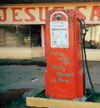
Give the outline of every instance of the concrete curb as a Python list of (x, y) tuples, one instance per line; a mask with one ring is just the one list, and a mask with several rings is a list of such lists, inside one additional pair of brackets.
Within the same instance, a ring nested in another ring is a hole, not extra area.
[(35, 97), (39, 94), (45, 89), (43, 88), (34, 88), (24, 93), (22, 97), (23, 101), (26, 102), (26, 97)]

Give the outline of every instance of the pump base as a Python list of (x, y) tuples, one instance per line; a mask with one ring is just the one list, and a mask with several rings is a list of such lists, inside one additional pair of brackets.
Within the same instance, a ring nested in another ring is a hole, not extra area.
[[(75, 99), (70, 100), (72, 101), (76, 101), (85, 102), (87, 99), (88, 98), (84, 96), (83, 98)], [(46, 96), (46, 98), (50, 99), (54, 99), (54, 98)], [(64, 100), (65, 100), (65, 99), (61, 99)], [(58, 100), (59, 100), (59, 99), (58, 98)], [(67, 100), (68, 99), (66, 99), (66, 100)]]
[(84, 96), (83, 98), (75, 99), (72, 100), (74, 101), (78, 101), (85, 102), (87, 99), (88, 98)]

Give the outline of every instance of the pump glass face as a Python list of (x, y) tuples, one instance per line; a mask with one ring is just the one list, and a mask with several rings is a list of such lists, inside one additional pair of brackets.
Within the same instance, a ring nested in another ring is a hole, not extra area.
[(55, 47), (62, 47), (66, 48), (67, 44), (67, 35), (66, 30), (53, 30), (52, 33), (52, 46)]
[(54, 48), (68, 48), (69, 46), (69, 40), (67, 39), (69, 39), (68, 35), (69, 37), (68, 32), (68, 22), (66, 21), (53, 21), (50, 23), (51, 27), (50, 25), (51, 32), (50, 30), (51, 34), (51, 47)]

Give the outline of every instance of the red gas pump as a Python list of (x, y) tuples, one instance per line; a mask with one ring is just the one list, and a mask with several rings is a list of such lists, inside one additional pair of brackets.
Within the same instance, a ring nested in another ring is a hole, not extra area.
[(76, 100), (80, 100), (84, 99), (84, 88), (83, 73), (81, 55), (81, 39), (80, 35), (81, 29), (79, 18), (79, 14), (78, 11), (70, 10), (52, 10), (47, 12), (46, 23), (46, 27), (45, 32), (46, 30), (45, 37), (45, 46), (47, 61), (47, 72), (45, 72), (45, 90), (46, 96), (53, 98), (63, 99)]

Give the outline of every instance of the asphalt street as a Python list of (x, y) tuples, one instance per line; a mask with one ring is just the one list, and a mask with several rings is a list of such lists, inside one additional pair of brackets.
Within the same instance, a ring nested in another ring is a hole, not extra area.
[[(47, 69), (48, 68), (40, 66), (34, 65), (24, 65), (26, 66), (22, 65), (24, 66), (20, 65), (3, 65), (5, 66), (0, 66), (0, 92), (6, 92), (7, 90), (14, 89), (32, 88), (44, 88), (44, 73)], [(88, 62), (91, 78), (93, 82), (94, 88), (95, 86), (95, 91), (98, 92), (100, 92), (100, 62)], [(87, 88), (91, 88), (89, 83), (87, 75), (86, 76)]]

